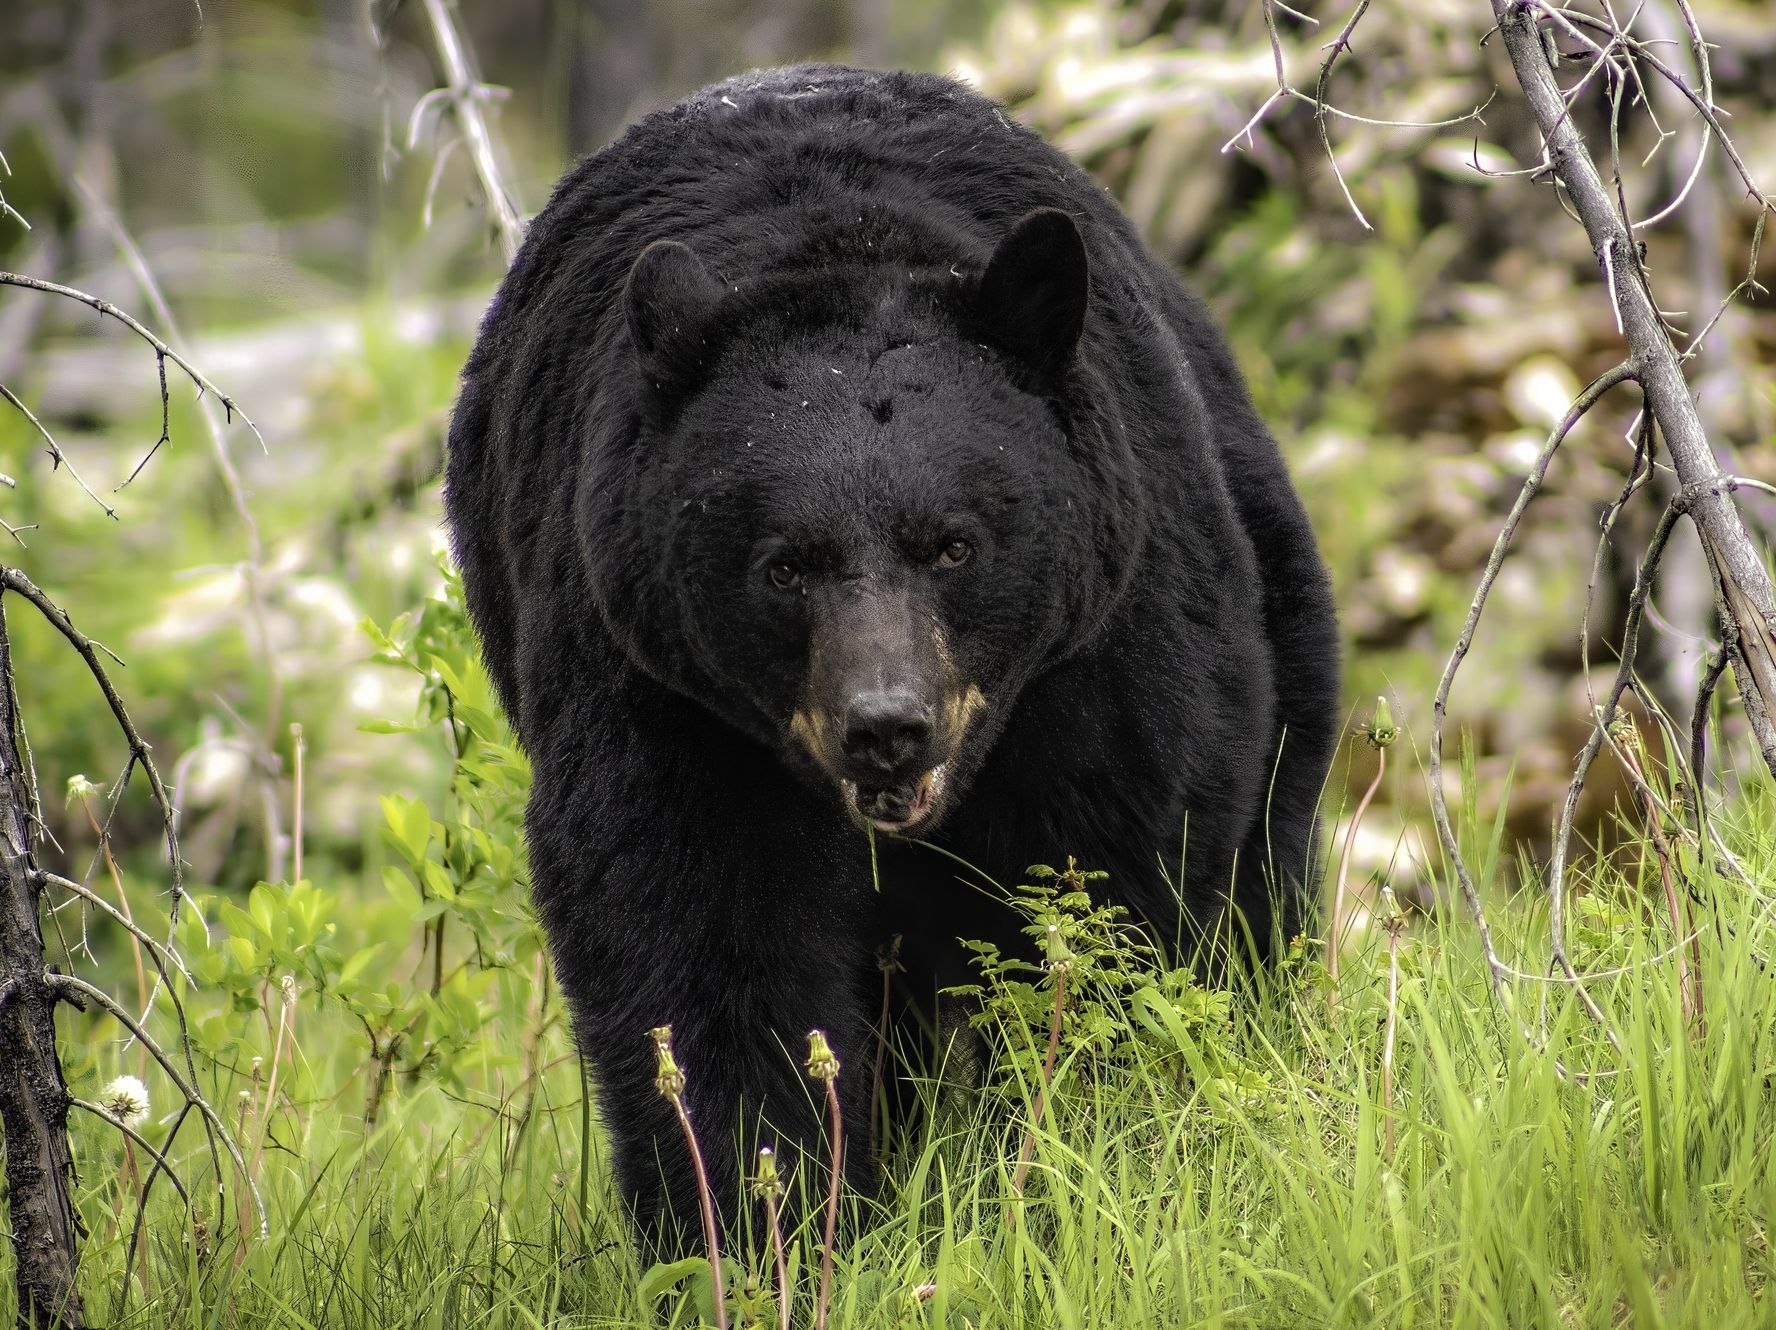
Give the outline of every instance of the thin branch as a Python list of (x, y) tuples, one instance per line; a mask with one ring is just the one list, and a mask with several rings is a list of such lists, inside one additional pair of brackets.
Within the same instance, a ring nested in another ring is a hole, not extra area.
[[(74, 895), (86, 903), (98, 909), (131, 934), (134, 939), (148, 949), (150, 956), (159, 965), (163, 959), (170, 961), (184, 979), (195, 986), (195, 982), (175, 949), (161, 943), (99, 894), (81, 883), (54, 873), (39, 870), (38, 876), (43, 885)], [(170, 984), (170, 975), (162, 968), (162, 978)]]
[(1224, 155), (1243, 139), (1250, 145), (1253, 133), (1278, 103), (1292, 98), (1313, 106), (1324, 152), (1347, 203), (1364, 229), (1373, 229), (1351, 193), (1333, 150), (1327, 119), (1331, 117), (1371, 127), (1425, 129), (1449, 128), (1480, 119), (1493, 97), (1461, 115), (1438, 121), (1414, 121), (1374, 118), (1347, 111), (1330, 103), (1325, 95), (1333, 65), (1348, 48), (1357, 24), (1361, 21), (1372, 0), (1359, 0), (1339, 34), (1325, 48), (1328, 52), (1319, 68), (1315, 93), (1308, 93), (1294, 86), (1287, 77), (1283, 50), (1275, 19), (1275, 10), (1280, 8), (1301, 20), (1306, 18), (1274, 0), (1263, 0), (1262, 10), (1272, 57), (1276, 86), (1247, 121), (1219, 149)]
[(233, 399), (218, 388), (182, 355), (132, 316), (110, 302), (75, 288), (13, 272), (0, 271), (0, 285), (8, 285), (56, 295), (86, 304), (102, 315), (117, 320), (154, 348), (158, 354), (178, 366), (200, 391), (214, 396), (223, 406), (230, 419), (237, 415), (265, 449), (264, 439), (258, 428)]
[[(122, 1268), (121, 1285), (116, 1315), (119, 1319), (128, 1299), (130, 1271), (142, 1238), (148, 1204), (152, 1188), (158, 1177), (164, 1173), (170, 1181), (175, 1181), (173, 1170), (164, 1158), (157, 1158), (146, 1174), (137, 1201), (134, 1218)], [(188, 1100), (181, 1105), (166, 1136), (166, 1145), (169, 1150), (192, 1110), (192, 1106)]]
[(144, 1150), (164, 1171), (189, 1210), (191, 1206), (191, 1198), (160, 1150), (143, 1137), (135, 1128), (100, 1105), (71, 1095), (68, 1101), (71, 1106), (79, 1108), (104, 1121), (126, 1135)]
[(1316, 123), (1319, 130), (1322, 145), (1334, 175), (1349, 207), (1365, 230), (1373, 230), (1372, 226), (1354, 199), (1337, 161), (1332, 145), (1326, 112), (1327, 99), (1325, 95), (1334, 63), (1347, 48), (1356, 27), (1368, 9), (1371, 0), (1358, 0), (1347, 22), (1328, 47), (1328, 54), (1320, 67), (1313, 100), (1316, 110)]
[[(446, 0), (423, 0), (424, 12), (445, 74), (446, 86), (437, 90), (448, 98), (462, 133), (497, 231), (505, 261), (509, 265), (516, 256), (523, 234), (523, 224), (513, 196), (504, 183), (490, 130), (483, 109), (489, 90), (472, 72), (467, 48), (454, 24)], [(422, 105), (434, 94), (427, 94)], [(415, 124), (420, 110), (416, 107)]]
[(1495, 992), (1504, 1000), (1510, 970), (1498, 957), (1475, 881), (1460, 851), (1449, 814), (1443, 782), (1443, 749), (1448, 701), (1455, 677), (1471, 646), (1488, 598), (1524, 513), (1540, 489), (1553, 456), (1578, 422), (1611, 390), (1634, 377), (1633, 368), (1625, 362), (1604, 373), (1582, 390), (1555, 426), (1526, 477), (1516, 501), (1496, 539), (1461, 632), (1443, 672), (1434, 697), (1428, 765), (1428, 776), (1434, 820), (1442, 847), (1456, 873), (1459, 888), (1477, 928)]
[(52, 469), (64, 466), (76, 484), (113, 520), (118, 520), (118, 514), (85, 482), (48, 429), (20, 398), (4, 385), (0, 383), (0, 396), (18, 410), (45, 441), (52, 463)]
[(138, 732), (97, 654), (102, 649), (116, 661), (117, 657), (76, 629), (68, 615), (19, 569), (0, 566), (0, 590), (11, 590), (31, 602), (77, 651), (87, 665), (128, 744), (132, 765), (139, 765), (148, 779), (152, 796), (163, 818), (173, 896), (170, 914), (175, 923), (184, 894), (183, 867), (178, 846), (173, 805), (151, 756), (150, 747)]
[[(1776, 587), (1728, 491), (1683, 373), (1683, 367), (1649, 287), (1646, 271), (1627, 223), (1620, 217), (1575, 126), (1564, 115), (1565, 107), (1543, 46), (1533, 0), (1493, 0), (1494, 10), (1514, 70), (1547, 145), (1549, 155), (1608, 278), (1613, 300), (1621, 310), (1635, 376), (1662, 436), (1708, 560), (1722, 622), (1736, 629), (1733, 664), (1746, 714), (1767, 767), (1776, 773)], [(1692, 88), (1682, 87), (1717, 133), (1718, 121)], [(1641, 49), (1638, 54), (1679, 84), (1683, 81), (1653, 55)], [(1764, 207), (1770, 205), (1747, 175), (1747, 183)], [(1723, 149), (1736, 160), (1737, 152), (1723, 134)]]
[(1564, 877), (1577, 806), (1591, 767), (1616, 717), (1620, 700), (1633, 676), (1640, 626), (1655, 574), (1676, 523), (1688, 507), (1681, 495), (1667, 506), (1640, 562), (1623, 627), (1619, 666), (1614, 682), (1594, 716), (1592, 731), (1576, 764), (1555, 828), (1547, 881), (1551, 932), (1556, 963), (1569, 970), (1564, 934)]
[(190, 1080), (177, 1069), (171, 1058), (147, 1033), (131, 1014), (101, 989), (73, 975), (50, 973), (43, 976), (44, 983), (64, 995), (73, 995), (91, 1002), (118, 1020), (153, 1055), (181, 1095), (205, 1118), (228, 1152), (251, 1196), (260, 1224), (260, 1237), (268, 1236), (269, 1229), (266, 1209), (237, 1144), (219, 1117)]

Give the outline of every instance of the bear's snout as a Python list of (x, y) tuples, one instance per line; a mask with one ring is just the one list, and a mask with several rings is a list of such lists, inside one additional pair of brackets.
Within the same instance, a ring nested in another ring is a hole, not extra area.
[(877, 786), (896, 784), (923, 773), (935, 764), (931, 761), (934, 707), (922, 702), (909, 688), (870, 689), (854, 695), (844, 709), (841, 745), (849, 775), (860, 784)]

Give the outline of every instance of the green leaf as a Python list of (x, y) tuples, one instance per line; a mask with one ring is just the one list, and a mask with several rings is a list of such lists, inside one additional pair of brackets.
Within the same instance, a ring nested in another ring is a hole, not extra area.
[(218, 921), (235, 937), (248, 937), (262, 931), (253, 917), (230, 901), (220, 901), (217, 908)]
[(237, 936), (229, 939), (229, 945), (238, 965), (243, 969), (252, 972), (259, 968), (259, 955), (258, 950), (250, 938)]
[(677, 1288), (690, 1278), (699, 1274), (707, 1278), (709, 1267), (708, 1259), (700, 1257), (691, 1257), (668, 1263), (657, 1263), (644, 1272), (639, 1282), (638, 1290), (644, 1303), (651, 1307), (663, 1297)]
[(430, 723), (403, 723), (387, 720), (372, 719), (359, 722), (357, 728), (360, 732), (386, 735), (419, 733), (431, 728)]
[(456, 886), (442, 866), (434, 862), (428, 861), (421, 865), (421, 873), (426, 888), (439, 898), (446, 901), (455, 901), (457, 894)]
[(428, 809), (418, 801), (399, 795), (386, 795), (380, 798), (386, 822), (396, 848), (400, 850), (410, 863), (417, 864), (423, 861), (431, 833), (431, 821)]
[(385, 865), (383, 869), (383, 881), (386, 890), (399, 906), (410, 914), (418, 911), (424, 903), (421, 892), (406, 872), (393, 865)]
[(382, 950), (383, 944), (377, 943), (353, 953), (340, 969), (338, 979), (340, 983), (350, 983), (365, 971)]
[(262, 933), (269, 938), (275, 938), (280, 932), (279, 925), (284, 903), (278, 892), (267, 883), (262, 882), (255, 885), (249, 896), (249, 911), (252, 919)]

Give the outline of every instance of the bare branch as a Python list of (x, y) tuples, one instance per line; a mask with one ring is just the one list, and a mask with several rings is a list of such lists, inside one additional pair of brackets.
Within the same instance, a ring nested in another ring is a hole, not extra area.
[(410, 122), (410, 138), (430, 101), (439, 94), (447, 98), (460, 128), (493, 219), (507, 265), (516, 257), (523, 233), (523, 223), (512, 192), (505, 185), (484, 110), (491, 90), (474, 76), (467, 48), (456, 28), (445, 0), (423, 0), (423, 9), (445, 74), (445, 86), (423, 97)]
[(1461, 632), (1439, 682), (1434, 699), (1428, 766), (1428, 776), (1434, 821), (1444, 851), (1456, 873), (1459, 887), (1479, 933), (1495, 991), (1503, 999), (1510, 972), (1497, 955), (1478, 889), (1461, 853), (1449, 814), (1443, 783), (1443, 750), (1448, 701), (1456, 674), (1471, 647), (1491, 589), (1497, 578), (1524, 512), (1539, 492), (1552, 458), (1573, 428), (1612, 389), (1634, 378), (1633, 367), (1625, 361), (1597, 378), (1582, 391), (1554, 427), (1524, 481), (1517, 498), (1496, 539)]
[[(84, 659), (128, 744), (131, 764), (141, 766), (163, 820), (173, 895), (170, 913), (175, 922), (184, 895), (183, 870), (175, 829), (176, 817), (170, 797), (154, 762), (149, 747), (136, 728), (97, 654), (104, 648), (76, 629), (68, 615), (19, 569), (0, 566), (0, 589), (11, 590), (32, 603)], [(126, 767), (124, 781), (128, 778), (130, 767)]]
[(170, 978), (163, 966), (163, 961), (170, 961), (188, 983), (195, 983), (175, 949), (158, 941), (98, 893), (83, 884), (50, 872), (40, 871), (38, 876), (42, 884), (73, 895), (104, 913), (131, 934), (133, 938), (147, 948), (152, 959), (161, 967), (162, 979), (170, 984)]
[(1327, 53), (1319, 66), (1315, 93), (1309, 93), (1294, 86), (1287, 77), (1284, 54), (1274, 14), (1279, 8), (1296, 19), (1318, 24), (1275, 0), (1263, 0), (1262, 9), (1272, 56), (1276, 86), (1246, 122), (1219, 149), (1224, 155), (1243, 139), (1250, 145), (1253, 133), (1279, 102), (1292, 99), (1302, 101), (1313, 107), (1323, 149), (1346, 202), (1356, 219), (1367, 231), (1373, 228), (1350, 191), (1334, 150), (1327, 121), (1331, 117), (1371, 127), (1425, 129), (1449, 128), (1479, 119), (1493, 97), (1464, 114), (1439, 121), (1412, 121), (1374, 118), (1341, 109), (1327, 100), (1326, 91), (1335, 62), (1348, 50), (1353, 33), (1369, 7), (1371, 0), (1357, 0), (1341, 31), (1324, 49)]
[(48, 429), (20, 398), (4, 385), (0, 383), (0, 396), (20, 412), (45, 441), (52, 463), (52, 469), (63, 466), (80, 489), (99, 505), (108, 517), (118, 521), (118, 514), (85, 482)]
[[(1492, 0), (1501, 33), (1560, 180), (1576, 208), (1621, 312), (1634, 372), (1672, 460), (1713, 573), (1721, 621), (1735, 628), (1734, 669), (1749, 720), (1767, 766), (1776, 775), (1776, 621), (1776, 587), (1733, 502), (1692, 400), (1680, 360), (1651, 293), (1642, 261), (1628, 226), (1611, 201), (1580, 135), (1569, 118), (1542, 45), (1533, 0)], [(1691, 88), (1688, 94), (1718, 133), (1718, 121)], [(1648, 52), (1639, 55), (1673, 78), (1678, 77)], [(1723, 148), (1736, 160), (1738, 155), (1723, 135)]]
[(43, 977), (44, 983), (60, 993), (89, 1001), (114, 1017), (152, 1054), (182, 1096), (203, 1116), (229, 1153), (243, 1182), (250, 1194), (260, 1223), (261, 1237), (268, 1235), (268, 1216), (256, 1185), (251, 1177), (239, 1148), (226, 1126), (190, 1080), (175, 1066), (170, 1056), (142, 1027), (129, 1012), (102, 990), (73, 975), (49, 973)]
[(69, 1104), (103, 1120), (127, 1136), (144, 1150), (166, 1173), (169, 1179), (189, 1209), (191, 1205), (191, 1198), (160, 1150), (151, 1143), (129, 1124), (99, 1104), (70, 1095)]
[(65, 297), (88, 305), (100, 314), (117, 320), (154, 348), (158, 354), (178, 366), (200, 391), (214, 396), (223, 406), (230, 420), (237, 414), (264, 449), (265, 443), (260, 430), (233, 399), (218, 388), (183, 356), (131, 315), (109, 302), (78, 289), (17, 273), (0, 270), (0, 285), (8, 285)]

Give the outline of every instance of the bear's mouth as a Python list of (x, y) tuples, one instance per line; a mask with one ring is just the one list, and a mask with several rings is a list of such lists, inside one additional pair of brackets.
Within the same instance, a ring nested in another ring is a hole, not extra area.
[(848, 780), (842, 782), (854, 813), (870, 828), (893, 835), (908, 834), (931, 818), (943, 789), (946, 766), (940, 765), (910, 781), (884, 786), (867, 786)]

